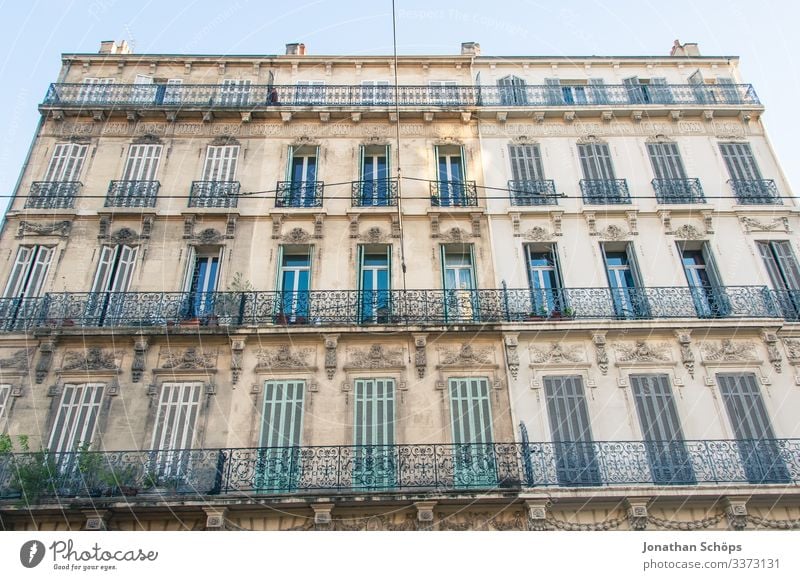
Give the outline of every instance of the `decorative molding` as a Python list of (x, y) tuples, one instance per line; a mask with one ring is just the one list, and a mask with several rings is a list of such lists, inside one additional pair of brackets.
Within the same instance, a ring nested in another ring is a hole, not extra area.
[(518, 350), (518, 334), (507, 334), (503, 336), (506, 355), (506, 362), (510, 373), (515, 380), (517, 379), (520, 364)]
[(481, 237), (481, 213), (476, 212), (474, 213), (470, 213), (471, 229), (471, 234), (473, 238), (477, 238)]
[(140, 238), (145, 240), (150, 238), (154, 222), (154, 217), (151, 215), (142, 216), (141, 229), (141, 233)]
[(243, 354), (246, 342), (246, 337), (230, 337), (231, 361), (232, 385), (238, 384), (241, 374), (243, 366)]
[(88, 347), (83, 350), (73, 350), (65, 352), (60, 371), (110, 371), (119, 372), (121, 355), (113, 350), (104, 349), (100, 347)]
[(680, 347), (681, 361), (689, 374), (693, 379), (695, 372), (695, 356), (691, 348), (691, 330), (687, 329), (680, 329), (675, 331), (675, 335)]
[(758, 359), (755, 350), (755, 345), (751, 342), (739, 342), (735, 343), (730, 339), (724, 339), (719, 342), (706, 342), (700, 343), (701, 354), (704, 362), (724, 362), (757, 361)]
[(351, 348), (347, 350), (347, 361), (345, 365), (345, 370), (354, 369), (378, 369), (401, 368), (405, 367), (402, 348), (384, 348), (384, 346), (379, 344), (373, 344), (367, 349)]
[(34, 349), (21, 349), (14, 352), (10, 357), (6, 358), (0, 359), (0, 376), (8, 374), (22, 374), (27, 373), (30, 367), (30, 359)]
[(197, 245), (219, 245), (225, 242), (226, 236), (214, 228), (207, 228), (192, 236), (192, 244)]
[(281, 235), (281, 226), (283, 222), (285, 216), (282, 214), (271, 214), (272, 224), (272, 239), (280, 239)]
[(643, 340), (638, 340), (632, 345), (621, 343), (616, 343), (613, 345), (616, 352), (616, 356), (617, 364), (624, 363), (633, 364), (663, 362), (672, 362), (672, 358), (669, 345), (664, 343), (654, 344), (650, 344)]
[(628, 224), (629, 231), (629, 235), (635, 236), (638, 235), (638, 211), (634, 210), (626, 211), (626, 220)]
[(316, 239), (323, 239), (323, 231), (325, 214), (321, 213), (315, 213), (314, 216), (314, 230), (313, 237)]
[(325, 349), (325, 359), (324, 363), (327, 376), (329, 380), (332, 380), (336, 372), (338, 364), (337, 363), (337, 350), (339, 335), (337, 334), (328, 334), (323, 336), (323, 341)]
[(427, 338), (427, 334), (413, 334), (415, 349), (414, 364), (417, 371), (417, 375), (419, 379), (423, 379), (424, 377), (427, 364), (427, 357), (426, 352)]
[(104, 215), (99, 217), (98, 224), (98, 239), (107, 239), (111, 225), (111, 220), (110, 216)]
[(508, 214), (511, 220), (513, 236), (515, 237), (519, 237), (522, 235), (520, 230), (521, 220), (521, 212), (511, 212)]
[(440, 239), (445, 242), (452, 243), (461, 243), (469, 239), (473, 235), (463, 229), (456, 227), (454, 227), (439, 235)]
[(713, 216), (713, 212), (710, 210), (702, 210), (701, 214), (706, 235), (710, 235), (714, 234)]
[(391, 238), (400, 238), (401, 234), (400, 224), (400, 220), (399, 216), (395, 213), (393, 213), (390, 218), (391, 220)]
[(492, 366), (496, 367), (493, 354), (494, 351), (492, 347), (474, 347), (470, 344), (464, 343), (457, 349), (443, 347), (439, 349), (439, 355), (440, 363), (437, 367), (438, 369), (450, 367), (479, 367)]
[(666, 234), (669, 235), (673, 235), (674, 233), (672, 229), (671, 212), (670, 210), (659, 210), (658, 215), (661, 220)]
[(791, 338), (787, 337), (782, 339), (786, 353), (787, 358), (790, 365), (796, 366), (800, 365), (800, 338)]
[(782, 373), (782, 359), (780, 351), (777, 345), (778, 343), (778, 338), (776, 332), (765, 329), (762, 333), (762, 340), (764, 341), (768, 355), (768, 360), (773, 367), (776, 373)]
[(596, 212), (584, 212), (584, 217), (586, 221), (588, 230), (591, 237), (597, 235)]
[(603, 375), (607, 375), (608, 372), (609, 362), (608, 354), (606, 348), (606, 331), (596, 331), (591, 333), (592, 344), (594, 344), (597, 363), (598, 367)]
[(436, 213), (430, 213), (429, 216), (431, 232), (431, 238), (435, 239), (440, 237), (440, 224), (439, 215)]
[(632, 232), (625, 230), (617, 225), (611, 224), (602, 230), (598, 231), (594, 234), (600, 237), (601, 239), (615, 241), (625, 240), (629, 238), (633, 235)]
[(769, 232), (782, 231), (786, 233), (790, 233), (789, 218), (784, 216), (772, 219), (771, 221), (767, 223), (751, 217), (745, 216), (740, 216), (740, 221), (743, 225), (746, 233), (759, 232)]
[(389, 235), (382, 230), (381, 227), (369, 227), (363, 234), (357, 236), (360, 241), (367, 243), (371, 243), (375, 244), (380, 243), (388, 243), (389, 239)]
[(40, 355), (35, 368), (35, 380), (36, 384), (41, 384), (49, 372), (52, 361), (53, 355), (56, 345), (56, 341), (55, 337), (48, 337), (43, 339), (39, 346)]
[(226, 223), (225, 236), (226, 239), (234, 239), (236, 232), (237, 215), (228, 215)]
[(313, 359), (314, 349), (308, 348), (291, 347), (287, 345), (283, 345), (272, 349), (259, 349), (256, 354), (257, 363), (255, 370), (261, 372), (265, 371), (284, 370), (302, 370), (315, 371), (317, 367), (313, 365)]
[(586, 354), (584, 349), (577, 345), (569, 346), (565, 346), (561, 343), (551, 343), (547, 350), (541, 349), (531, 345), (529, 348), (530, 358), (533, 365), (544, 365), (548, 366), (555, 365), (570, 365), (576, 363), (586, 363)]
[(129, 245), (138, 243), (140, 239), (140, 235), (130, 228), (124, 227), (117, 230), (112, 234), (108, 236), (109, 243), (118, 244), (124, 244)]
[(164, 347), (159, 354), (160, 369), (171, 370), (202, 370), (215, 369), (217, 364), (217, 350), (206, 351), (197, 347), (189, 347), (177, 352), (169, 348)]
[(688, 224), (684, 224), (675, 229), (672, 233), (677, 239), (688, 240), (697, 240), (704, 239), (705, 235), (697, 229), (694, 225)]
[(184, 215), (183, 239), (192, 239), (194, 236), (194, 228), (196, 217), (192, 214), (188, 215)]
[(554, 239), (554, 236), (550, 233), (546, 227), (540, 226), (535, 226), (525, 232), (522, 236), (525, 240), (539, 242), (550, 241)]
[(288, 243), (302, 244), (307, 243), (311, 240), (312, 236), (302, 228), (297, 227), (292, 229), (285, 235), (281, 236), (281, 241)]
[(132, 382), (136, 383), (140, 382), (146, 367), (146, 355), (149, 344), (149, 338), (139, 334), (134, 340), (134, 354), (131, 366)]
[(68, 220), (59, 221), (47, 223), (32, 222), (22, 219), (19, 223), (16, 236), (19, 238), (27, 235), (42, 236), (51, 236), (68, 237), (71, 230), (72, 222)]

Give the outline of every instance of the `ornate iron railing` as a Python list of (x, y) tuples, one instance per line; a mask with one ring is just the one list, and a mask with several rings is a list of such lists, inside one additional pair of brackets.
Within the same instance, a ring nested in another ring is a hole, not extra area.
[(370, 207), (397, 206), (398, 183), (397, 179), (376, 179), (378, 180), (356, 181), (351, 183), (351, 198), (353, 207)]
[(470, 86), (387, 86), (383, 87), (352, 85), (267, 85), (227, 86), (215, 84), (200, 85), (196, 84), (167, 85), (52, 83), (45, 96), (42, 106), (119, 107), (135, 107), (139, 109), (191, 107), (226, 109), (288, 106), (373, 107), (388, 106), (415, 107), (483, 106), (490, 107), (553, 107), (679, 105), (761, 105), (752, 84), (699, 85), (524, 85), (511, 87), (490, 85)]
[(110, 182), (109, 188), (105, 202), (105, 207), (155, 207), (157, 196), (160, 186), (159, 181), (119, 181), (115, 180)]
[(469, 207), (478, 205), (475, 181), (431, 181), (430, 185), (431, 205), (438, 207)]
[(188, 207), (215, 208), (235, 208), (238, 204), (238, 197), (240, 190), (240, 183), (237, 181), (193, 181), (191, 188)]
[(512, 206), (553, 205), (558, 203), (558, 198), (553, 180), (508, 180), (509, 197)]
[(792, 321), (800, 321), (800, 290), (773, 290), (772, 294), (778, 310), (782, 318)]
[(580, 186), (584, 202), (588, 204), (600, 204), (604, 205), (617, 204), (630, 204), (631, 200), (626, 179), (581, 179)]
[(342, 290), (290, 292), (270, 291), (194, 293), (189, 292), (51, 293), (39, 298), (18, 299), (0, 298), (0, 329), (7, 332), (39, 327), (143, 327), (188, 325), (199, 326), (237, 326), (270, 325), (282, 326), (421, 325), (469, 325), (535, 322), (554, 322), (576, 319), (603, 320), (697, 318), (796, 318), (797, 312), (785, 293), (775, 292), (760, 286), (723, 287), (577, 288), (553, 289), (405, 290), (382, 290), (370, 291)]
[(77, 181), (68, 181), (64, 182), (52, 181), (36, 181), (31, 184), (31, 188), (25, 204), (25, 208), (32, 209), (45, 209), (72, 208), (82, 183)]
[(705, 203), (704, 193), (698, 178), (688, 178), (686, 179), (653, 179), (652, 184), (659, 204), (682, 204)]
[[(46, 496), (73, 497), (118, 496), (149, 493), (162, 495), (264, 494), (322, 492), (383, 492), (408, 489), (423, 489), (436, 492), (497, 489), (514, 490), (536, 487), (594, 487), (620, 485), (789, 484), (800, 483), (800, 440), (792, 439), (739, 440), (547, 442), (467, 444), (442, 444), (203, 449), (172, 451), (126, 451), (14, 454), (0, 456), (0, 498), (21, 497), (33, 505)], [(34, 471), (40, 475), (36, 479), (19, 476)]]
[(760, 179), (758, 180), (730, 180), (728, 181), (739, 204), (748, 205), (768, 205), (770, 204), (779, 205), (783, 203), (774, 180), (770, 179)]
[(321, 207), (323, 202), (324, 182), (320, 181), (281, 181), (277, 182), (275, 203), (276, 207)]

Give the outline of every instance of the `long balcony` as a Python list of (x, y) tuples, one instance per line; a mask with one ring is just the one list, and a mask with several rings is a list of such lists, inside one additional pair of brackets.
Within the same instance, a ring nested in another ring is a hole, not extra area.
[(653, 179), (652, 184), (659, 204), (694, 204), (705, 203), (704, 193), (698, 178), (688, 178), (686, 179)]
[(277, 183), (275, 203), (276, 207), (294, 207), (298, 208), (309, 207), (321, 207), (323, 202), (324, 186), (324, 182), (320, 181), (281, 181)]
[(605, 205), (630, 204), (631, 200), (626, 179), (581, 179), (580, 186), (584, 203), (590, 204)]
[(31, 188), (25, 204), (25, 209), (55, 209), (72, 208), (82, 183), (77, 181), (36, 181), (31, 184)]
[(783, 203), (774, 180), (770, 179), (760, 179), (756, 180), (729, 180), (728, 182), (733, 191), (738, 203), (744, 205), (779, 205)]
[(110, 181), (110, 183), (105, 203), (105, 207), (155, 207), (157, 196), (160, 186), (159, 181), (130, 181), (132, 180), (118, 181)]
[(509, 196), (512, 206), (523, 206), (556, 205), (558, 198), (553, 180), (509, 180), (508, 183)]
[(351, 183), (351, 199), (353, 207), (378, 207), (397, 206), (398, 184), (398, 179), (375, 179), (377, 180), (356, 181)]
[[(763, 439), (755, 440), (628, 441), (445, 444), (199, 449), (160, 451), (127, 451), (15, 454), (0, 458), (0, 499), (21, 498), (34, 505), (43, 498), (56, 496), (62, 498), (134, 495), (182, 495), (328, 493), (388, 492), (410, 490), (437, 492), (498, 489), (510, 491), (541, 487), (669, 486), (797, 484), (800, 480), (800, 439)], [(41, 473), (37, 479), (21, 477), (22, 473)]]
[(431, 204), (435, 207), (475, 207), (478, 205), (477, 196), (477, 189), (475, 181), (431, 181), (430, 186)]
[(540, 290), (520, 289), (442, 290), (387, 290), (381, 291), (331, 290), (292, 292), (270, 291), (199, 293), (177, 292), (75, 293), (51, 293), (39, 298), (0, 298), (0, 330), (11, 332), (35, 328), (166, 327), (189, 324), (211, 326), (331, 326), (386, 325), (427, 326), (515, 323), (567, 323), (572, 320), (729, 319), (754, 318), (797, 318), (797, 312), (784, 294), (761, 286), (707, 288), (671, 287), (632, 288), (575, 288)]
[(209, 208), (235, 208), (238, 204), (238, 197), (240, 190), (240, 183), (237, 181), (193, 181), (190, 192), (189, 202), (188, 207)]
[(42, 107), (78, 107), (82, 108), (117, 107), (142, 109), (187, 108), (212, 108), (223, 109), (320, 106), (327, 107), (464, 107), (557, 107), (679, 105), (715, 106), (720, 105), (760, 105), (760, 100), (750, 84), (702, 85), (679, 84), (675, 85), (526, 85), (510, 87), (490, 85), (438, 86), (413, 85), (378, 87), (355, 85), (253, 85), (233, 87), (215, 84), (166, 85), (52, 83), (44, 99)]

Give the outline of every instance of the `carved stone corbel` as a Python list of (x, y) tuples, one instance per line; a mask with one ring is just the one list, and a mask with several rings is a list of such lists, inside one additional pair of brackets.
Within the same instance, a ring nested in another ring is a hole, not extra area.
[(143, 373), (146, 367), (146, 355), (149, 344), (149, 340), (147, 336), (139, 335), (134, 340), (134, 354), (131, 366), (132, 382), (137, 383), (141, 381)]
[(691, 330), (685, 329), (675, 330), (675, 335), (679, 343), (682, 363), (691, 377), (694, 377), (695, 369), (695, 356), (691, 348)]
[(49, 372), (52, 362), (54, 351), (56, 347), (56, 341), (55, 337), (48, 337), (43, 339), (39, 347), (40, 355), (35, 368), (35, 380), (36, 384), (41, 384), (44, 380)]
[(748, 513), (747, 508), (747, 500), (743, 498), (731, 497), (724, 498), (725, 512), (730, 528), (739, 531), (744, 530), (747, 526)]
[(415, 349), (414, 363), (417, 371), (417, 375), (419, 379), (424, 378), (427, 364), (426, 348), (427, 340), (427, 334), (413, 334)]
[(661, 220), (666, 234), (670, 235), (673, 234), (671, 218), (671, 212), (668, 210), (659, 210), (658, 214)]
[(553, 232), (553, 236), (562, 236), (562, 225), (563, 211), (551, 211), (550, 214)]
[(334, 506), (334, 503), (321, 503), (317, 504), (315, 503), (310, 505), (314, 513), (314, 525), (316, 530), (329, 530), (332, 526), (332, 517), (331, 513)]
[(778, 344), (778, 338), (775, 332), (765, 329), (762, 333), (762, 338), (765, 344), (768, 354), (768, 359), (777, 373), (782, 373), (782, 358)]
[(472, 236), (475, 237), (480, 237), (481, 233), (480, 232), (480, 227), (481, 213), (470, 213), (471, 222)]
[(513, 237), (517, 237), (521, 236), (520, 225), (521, 227), (521, 214), (518, 212), (513, 212), (509, 214), (512, 224)]
[(400, 238), (401, 233), (400, 230), (400, 222), (398, 214), (392, 214), (391, 217), (391, 234), (390, 234), (392, 238)]
[(350, 238), (354, 239), (358, 238), (359, 234), (359, 229), (358, 229), (360, 214), (353, 214), (349, 216), (349, 234)]
[(325, 368), (328, 379), (332, 381), (337, 369), (337, 350), (339, 335), (325, 334), (323, 337), (325, 349)]
[(626, 501), (627, 513), (629, 525), (632, 530), (639, 531), (643, 531), (647, 528), (648, 522), (648, 514), (647, 505), (649, 501), (649, 498), (627, 498)]
[(638, 211), (627, 211), (626, 216), (630, 235), (638, 235)]
[(598, 233), (597, 231), (596, 220), (596, 216), (595, 212), (584, 212), (584, 215), (590, 235), (595, 237)]
[(598, 367), (603, 375), (608, 375), (609, 359), (606, 347), (606, 331), (595, 331), (591, 333), (592, 341), (595, 347), (597, 363)]
[(272, 217), (272, 239), (279, 239), (281, 236), (281, 227), (284, 217), (282, 214), (274, 214), (270, 217)]
[(533, 531), (541, 531), (547, 529), (547, 510), (548, 502), (541, 500), (526, 500), (525, 503), (527, 510), (528, 528)]
[(237, 216), (233, 215), (229, 215), (227, 218), (225, 232), (225, 237), (228, 239), (235, 239), (235, 234), (236, 228)]
[(440, 225), (439, 218), (438, 214), (433, 213), (428, 217), (430, 218), (431, 236), (433, 238), (440, 238)]
[(318, 213), (314, 215), (314, 230), (313, 237), (316, 239), (323, 239), (323, 229), (325, 214)]
[(239, 378), (240, 380), (243, 364), (243, 353), (247, 339), (243, 337), (236, 337), (238, 338), (230, 337), (231, 357), (232, 384), (234, 385), (238, 384)]
[(183, 239), (190, 239), (194, 238), (195, 215), (186, 215), (184, 218)]
[(506, 353), (506, 361), (509, 371), (514, 379), (516, 380), (518, 376), (519, 366), (520, 364), (518, 350), (518, 334), (508, 334), (504, 336), (504, 342)]
[(708, 235), (714, 234), (713, 216), (713, 212), (710, 210), (705, 210), (700, 212), (703, 220), (703, 224), (705, 229), (705, 233)]
[(142, 217), (140, 238), (145, 240), (149, 239), (151, 235), (154, 222), (154, 217), (150, 215)]

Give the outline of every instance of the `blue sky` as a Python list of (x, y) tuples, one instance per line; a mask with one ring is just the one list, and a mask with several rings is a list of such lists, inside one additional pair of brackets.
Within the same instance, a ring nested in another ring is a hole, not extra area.
[[(763, 119), (790, 183), (800, 188), (800, 168), (797, 164), (800, 115), (794, 109), (800, 89), (798, 68), (800, 7), (794, 2), (769, 0), (757, 2), (738, 0), (603, 1), (593, 0), (528, 1), (518, 0), (425, 2), (418, 0), (397, 0), (399, 53), (404, 54), (455, 54), (463, 41), (480, 41), (484, 55), (666, 55), (675, 39), (698, 42), (704, 55), (739, 55), (745, 80), (752, 83), (768, 110)], [(138, 53), (282, 54), (285, 42), (304, 42), (313, 54), (391, 54), (391, 1), (355, 2), (323, 0), (280, 3), (249, 0), (168, 2), (150, 0), (28, 1), (0, 1), (0, 74), (5, 90), (0, 92), (0, 195), (11, 195), (38, 119), (37, 104), (59, 71), (61, 52), (96, 52), (102, 39), (127, 39)]]

